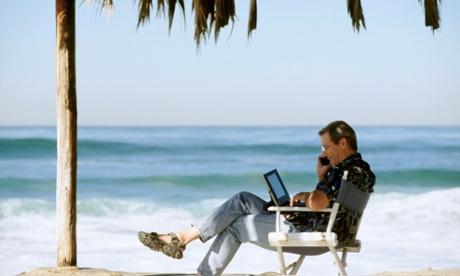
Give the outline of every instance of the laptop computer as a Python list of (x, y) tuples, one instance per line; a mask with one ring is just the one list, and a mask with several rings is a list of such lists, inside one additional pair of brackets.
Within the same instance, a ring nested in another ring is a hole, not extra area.
[(288, 206), (290, 202), (291, 199), (287, 190), (276, 168), (264, 174), (265, 183), (270, 196), (274, 205), (279, 206)]

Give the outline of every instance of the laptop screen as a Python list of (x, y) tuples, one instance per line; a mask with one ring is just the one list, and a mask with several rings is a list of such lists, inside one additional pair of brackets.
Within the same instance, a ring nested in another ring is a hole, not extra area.
[(284, 184), (276, 169), (273, 170), (264, 174), (264, 177), (266, 181), (266, 185), (272, 199), (276, 206), (283, 206), (288, 205), (290, 201), (290, 197)]
[(281, 198), (286, 195), (287, 195), (281, 182), (277, 174), (273, 173), (267, 177), (270, 183), (277, 198)]

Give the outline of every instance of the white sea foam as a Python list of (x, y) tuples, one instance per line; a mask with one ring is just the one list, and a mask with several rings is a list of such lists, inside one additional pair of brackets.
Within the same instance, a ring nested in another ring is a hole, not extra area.
[[(456, 234), (460, 226), (460, 187), (417, 194), (406, 194), (398, 193), (376, 194), (372, 197), (362, 223), (360, 235), (363, 245), (361, 254), (351, 254), (348, 260), (350, 275), (368, 274), (388, 270), (402, 270), (417, 269), (425, 267), (444, 268), (458, 267), (460, 252), (454, 247), (460, 243), (460, 237)], [(211, 243), (194, 242), (188, 246), (184, 259), (180, 261), (174, 260), (144, 248), (137, 240), (137, 230), (168, 232), (180, 229), (188, 226), (224, 200), (222, 199), (209, 199), (179, 207), (169, 207), (153, 202), (104, 198), (79, 200), (78, 231), (78, 265), (82, 267), (103, 267), (116, 270), (154, 272), (193, 272)], [(10, 199), (0, 200), (0, 275), (10, 275), (38, 267), (55, 265), (55, 251), (56, 244), (54, 203), (45, 200), (29, 199)], [(255, 273), (278, 270), (276, 253), (262, 249), (252, 245), (243, 245), (226, 272), (242, 272)], [(336, 275), (330, 256), (326, 254), (318, 257), (307, 258), (299, 275)]]

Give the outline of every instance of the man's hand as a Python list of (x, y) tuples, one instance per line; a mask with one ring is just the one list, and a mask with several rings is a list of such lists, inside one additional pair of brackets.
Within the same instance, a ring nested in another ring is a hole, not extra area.
[(323, 209), (327, 207), (329, 203), (329, 199), (325, 193), (321, 191), (316, 190), (312, 192), (302, 192), (297, 194), (291, 199), (290, 203), (290, 207), (293, 207), (301, 201), (305, 204), (304, 206), (312, 209), (315, 210)]
[(291, 199), (290, 203), (290, 207), (293, 207), (300, 202), (304, 202), (302, 203), (307, 204), (308, 200), (308, 199), (310, 196), (310, 192), (302, 192), (297, 194)]
[(317, 161), (317, 175), (318, 181), (322, 181), (324, 180), (326, 176), (328, 171), (330, 170), (332, 164), (324, 165), (320, 162), (320, 158), (325, 157), (326, 157), (324, 153), (322, 153), (322, 154), (318, 156)]

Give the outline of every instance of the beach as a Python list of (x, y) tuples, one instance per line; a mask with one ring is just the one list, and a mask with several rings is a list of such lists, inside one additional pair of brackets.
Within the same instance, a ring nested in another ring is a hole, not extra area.
[[(109, 272), (116, 271), (159, 273), (189, 273), (194, 272), (211, 243), (195, 242), (189, 245), (182, 260), (174, 260), (143, 247), (137, 239), (137, 231), (169, 232), (179, 230), (197, 222), (218, 205), (237, 192), (248, 191), (268, 200), (268, 195), (263, 184), (262, 174), (274, 168), (278, 169), (290, 193), (312, 190), (315, 186), (315, 164), (320, 148), (316, 127), (81, 127), (79, 133), (77, 220), (78, 267), (103, 268)], [(460, 238), (456, 233), (460, 226), (460, 170), (457, 162), (460, 158), (460, 127), (357, 127), (359, 150), (372, 167), (377, 177), (375, 191), (365, 212), (358, 237), (363, 242), (360, 254), (349, 254), (349, 275), (456, 275), (460, 256), (454, 245), (460, 244)], [(56, 225), (55, 198), (56, 152), (55, 129), (51, 127), (0, 127), (0, 275), (13, 275), (42, 267), (54, 267), (56, 259)], [(229, 274), (248, 273), (255, 275), (278, 269), (276, 252), (262, 249), (250, 244), (243, 244), (225, 272)], [(298, 275), (337, 275), (330, 256), (326, 254), (306, 259)]]
[(416, 271), (412, 271), (392, 272), (385, 272), (377, 274), (374, 275), (376, 276), (455, 276), (460, 275), (460, 269), (452, 269), (440, 270), (428, 268)]
[[(153, 273), (131, 272), (112, 271), (105, 269), (98, 269), (84, 268), (80, 269), (72, 267), (70, 268), (43, 268), (20, 274), (17, 276), (47, 276), (54, 275), (83, 276), (87, 275), (90, 276), (147, 276), (151, 275), (158, 276), (192, 276), (196, 274), (176, 274), (170, 273), (166, 274), (162, 273)], [(435, 269), (428, 268), (416, 271), (394, 272), (386, 272), (369, 275), (370, 276), (455, 276), (460, 275), (460, 269), (437, 270)], [(269, 272), (255, 275), (253, 274), (225, 274), (222, 276), (247, 276), (251, 275), (258, 276), (277, 276), (278, 274), (274, 272)]]

